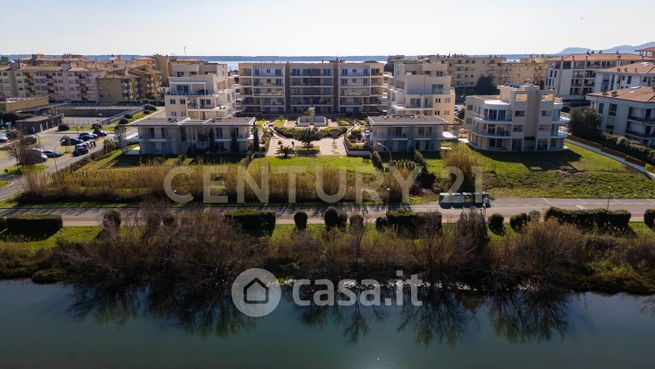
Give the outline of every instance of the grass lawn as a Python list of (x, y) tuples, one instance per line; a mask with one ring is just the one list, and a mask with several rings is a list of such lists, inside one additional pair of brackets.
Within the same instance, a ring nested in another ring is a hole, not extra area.
[(256, 126), (262, 126), (268, 122), (268, 120), (257, 120), (256, 122)]
[[(178, 165), (178, 156), (133, 155), (125, 155), (122, 150), (117, 150), (108, 156), (102, 159), (90, 163), (84, 166), (82, 170), (114, 169), (138, 167), (138, 166), (156, 161), (166, 165), (174, 166)], [(245, 155), (237, 154), (226, 154), (222, 155), (214, 154), (208, 154), (200, 158), (186, 157), (181, 165), (196, 165), (200, 164), (215, 165), (235, 165), (240, 163), (245, 157)]]
[[(642, 174), (632, 170), (620, 163), (567, 142), (568, 150), (560, 152), (546, 153), (496, 153), (471, 151), (471, 155), (476, 155), (482, 160), (485, 173), (483, 184), (493, 197), (552, 197), (575, 198), (606, 198), (610, 190), (614, 198), (647, 198), (655, 196), (655, 183)], [(437, 157), (426, 157), (430, 171), (439, 175), (443, 168), (443, 162)]]
[(89, 227), (64, 227), (57, 232), (46, 239), (26, 242), (16, 242), (0, 241), (0, 248), (6, 246), (17, 246), (27, 248), (35, 251), (39, 249), (52, 247), (56, 246), (57, 240), (61, 239), (73, 242), (87, 242), (95, 238), (98, 233), (101, 229), (101, 227), (91, 226)]
[(272, 125), (274, 126), (272, 127), (284, 127), (286, 120), (275, 120)]
[(3, 187), (7, 186), (10, 183), (7, 181), (0, 181), (0, 188)]
[(291, 166), (305, 166), (310, 173), (314, 171), (317, 167), (322, 166), (338, 168), (343, 167), (350, 172), (354, 172), (359, 168), (360, 172), (365, 173), (372, 174), (375, 170), (368, 158), (341, 156), (319, 156), (312, 157), (292, 157), (288, 159), (284, 159), (277, 157), (268, 157), (255, 159), (251, 164), (252, 165), (258, 163), (270, 163), (272, 167)]

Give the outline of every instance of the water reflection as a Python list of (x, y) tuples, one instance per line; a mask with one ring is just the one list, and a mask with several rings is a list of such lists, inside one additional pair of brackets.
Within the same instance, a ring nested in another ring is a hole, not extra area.
[[(514, 290), (491, 295), (485, 295), (470, 291), (450, 291), (432, 288), (419, 289), (419, 297), (423, 306), (412, 306), (408, 292), (405, 296), (402, 307), (371, 307), (358, 304), (351, 306), (318, 306), (314, 304), (307, 306), (293, 306), (293, 311), (302, 325), (323, 329), (329, 327), (339, 327), (347, 344), (356, 344), (368, 333), (372, 324), (397, 324), (396, 330), (413, 332), (417, 343), (427, 346), (439, 343), (454, 347), (462, 340), (469, 329), (481, 330), (479, 322), (482, 313), (486, 312), (496, 335), (514, 344), (546, 340), (565, 335), (568, 324), (568, 312), (571, 296), (561, 292), (530, 292)], [(256, 327), (257, 320), (241, 314), (234, 306), (227, 288), (219, 286), (213, 289), (203, 288), (181, 288), (177, 286), (157, 286), (107, 289), (87, 286), (73, 288), (73, 301), (68, 312), (79, 319), (92, 319), (99, 324), (113, 323), (123, 325), (131, 320), (146, 317), (171, 322), (184, 331), (204, 338), (212, 336), (227, 337)], [(292, 304), (291, 288), (285, 288), (283, 294), (283, 304)], [(395, 294), (395, 289), (383, 290), (382, 302), (386, 294)], [(308, 297), (314, 291), (308, 290), (301, 292)]]

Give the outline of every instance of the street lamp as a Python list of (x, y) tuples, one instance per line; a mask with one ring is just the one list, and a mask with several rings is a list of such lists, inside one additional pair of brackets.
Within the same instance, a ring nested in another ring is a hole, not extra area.
[(611, 194), (612, 187), (610, 186), (608, 186), (608, 199), (607, 206), (607, 210), (608, 212), (610, 208)]

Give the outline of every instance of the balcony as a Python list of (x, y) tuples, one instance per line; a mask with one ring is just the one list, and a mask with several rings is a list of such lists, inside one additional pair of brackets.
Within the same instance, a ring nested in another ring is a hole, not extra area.
[(628, 121), (629, 120), (646, 123), (651, 123), (655, 124), (655, 117), (640, 117), (632, 115), (629, 115), (628, 117)]
[(626, 134), (642, 138), (655, 138), (655, 132), (648, 133), (648, 134), (644, 132), (639, 132), (631, 130), (626, 130)]

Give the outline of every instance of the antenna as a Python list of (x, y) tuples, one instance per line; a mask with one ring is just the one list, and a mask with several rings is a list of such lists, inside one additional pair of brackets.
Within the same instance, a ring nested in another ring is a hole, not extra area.
[(185, 45), (184, 47), (184, 53), (185, 59), (187, 56), (187, 49)]

